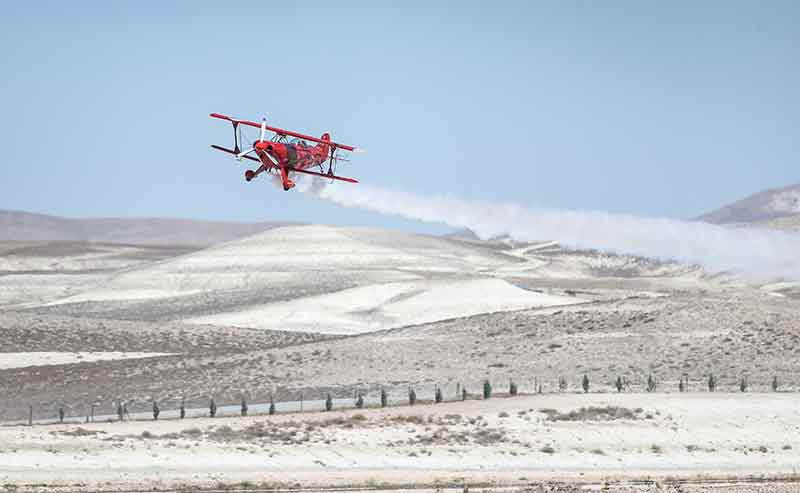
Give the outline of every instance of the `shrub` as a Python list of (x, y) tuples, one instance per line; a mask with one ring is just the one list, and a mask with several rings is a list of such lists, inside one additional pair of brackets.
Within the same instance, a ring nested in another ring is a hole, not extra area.
[(198, 427), (195, 427), (191, 428), (185, 429), (181, 431), (181, 434), (184, 435), (191, 437), (199, 437), (203, 435), (203, 433)]
[(647, 392), (654, 392), (656, 389), (656, 381), (652, 374), (648, 374), (647, 387)]
[(555, 449), (551, 446), (550, 445), (546, 445), (539, 450), (542, 452), (548, 454), (553, 454), (555, 453)]
[(627, 408), (615, 406), (605, 406), (603, 407), (589, 406), (563, 413), (551, 408), (543, 408), (538, 411), (546, 415), (548, 421), (609, 421), (623, 419), (637, 420), (638, 419), (649, 419), (645, 416), (644, 418), (639, 415), (644, 411), (639, 408), (632, 410)]

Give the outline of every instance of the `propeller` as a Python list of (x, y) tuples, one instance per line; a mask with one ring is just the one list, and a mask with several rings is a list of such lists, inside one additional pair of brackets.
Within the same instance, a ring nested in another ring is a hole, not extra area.
[[(257, 143), (264, 142), (266, 135), (266, 118), (262, 117), (259, 139), (258, 139)], [(245, 156), (257, 150), (254, 143), (252, 147), (248, 150), (241, 152), (234, 157), (238, 160), (240, 160)], [(278, 164), (277, 160), (271, 155), (268, 152), (264, 151), (268, 158), (272, 161), (274, 165)]]

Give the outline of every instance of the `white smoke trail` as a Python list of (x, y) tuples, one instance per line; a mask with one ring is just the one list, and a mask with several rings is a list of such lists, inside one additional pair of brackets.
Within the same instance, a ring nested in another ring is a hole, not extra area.
[(464, 200), (448, 195), (424, 196), (360, 184), (354, 187), (332, 186), (325, 187), (305, 181), (302, 190), (345, 207), (355, 207), (426, 222), (443, 224), (458, 228), (469, 228), (483, 239), (506, 234), (518, 241), (554, 240), (567, 247), (596, 249), (614, 253), (634, 255), (699, 264), (712, 271), (729, 271), (760, 276), (800, 279), (800, 235), (762, 229), (749, 228), (735, 229), (703, 223), (598, 212), (530, 208), (510, 203), (494, 203)]

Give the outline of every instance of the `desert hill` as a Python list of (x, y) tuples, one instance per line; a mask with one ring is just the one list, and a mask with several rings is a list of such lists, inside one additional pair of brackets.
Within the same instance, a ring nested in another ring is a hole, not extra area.
[(74, 241), (120, 243), (147, 245), (209, 245), (255, 234), (281, 225), (290, 224), (286, 222), (270, 222), (244, 223), (224, 221), (211, 221), (171, 218), (71, 218), (12, 210), (0, 210), (0, 241)]
[(785, 230), (800, 230), (800, 183), (783, 187), (764, 190), (700, 216), (695, 219), (715, 224), (744, 225), (756, 225), (767, 226)]

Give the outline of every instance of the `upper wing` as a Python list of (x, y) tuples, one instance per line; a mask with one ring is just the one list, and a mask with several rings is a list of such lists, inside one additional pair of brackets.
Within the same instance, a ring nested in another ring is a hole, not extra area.
[[(331, 141), (326, 141), (319, 138), (266, 125), (266, 130), (270, 131), (283, 136), (290, 136), (318, 143), (327, 144), (348, 151), (357, 151), (355, 147)], [(240, 120), (224, 115), (215, 113), (211, 113), (210, 116), (216, 118), (244, 125), (261, 128), (262, 124), (260, 123), (244, 120)]]

